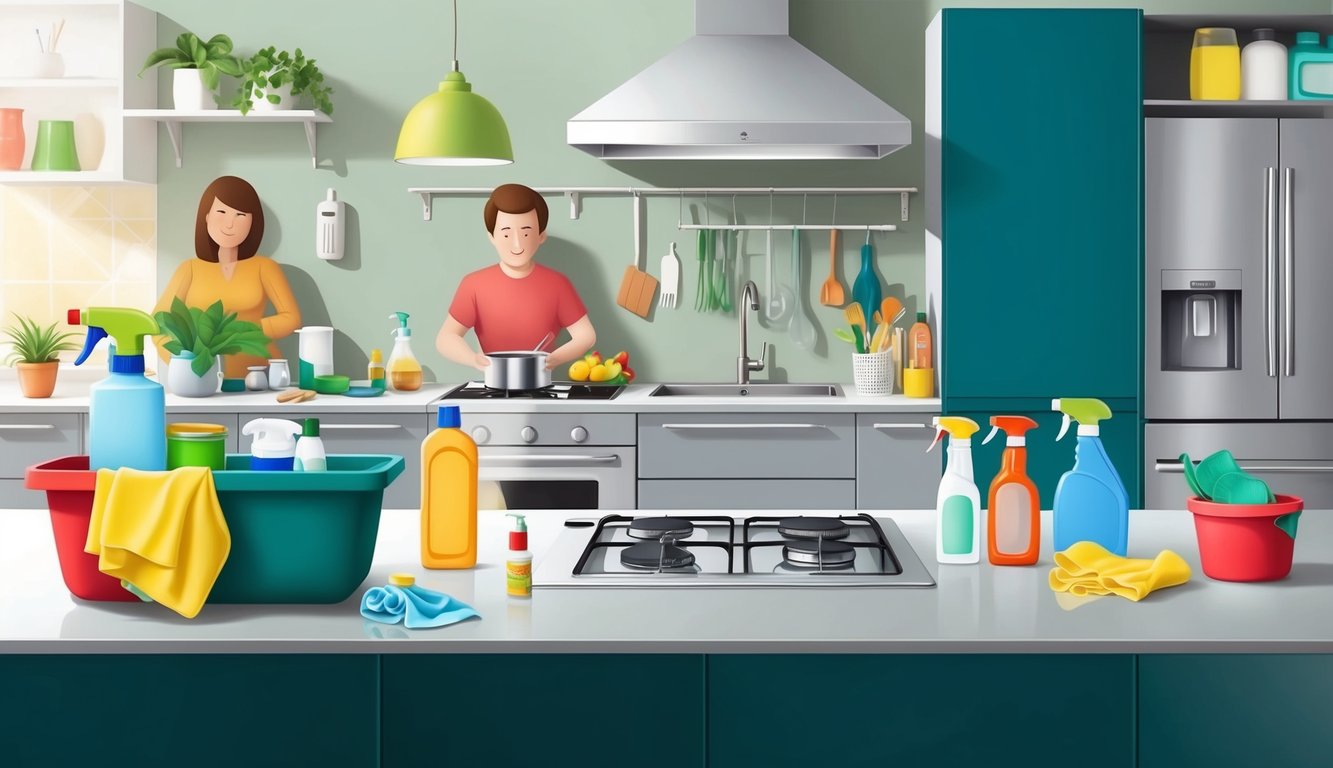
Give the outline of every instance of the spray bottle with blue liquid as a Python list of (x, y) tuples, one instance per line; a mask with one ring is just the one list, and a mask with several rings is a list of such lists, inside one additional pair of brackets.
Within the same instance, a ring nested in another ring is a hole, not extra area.
[(1099, 422), (1111, 418), (1112, 412), (1104, 402), (1090, 398), (1066, 398), (1052, 400), (1052, 410), (1064, 413), (1062, 427), (1056, 440), (1064, 438), (1072, 420), (1078, 422), (1074, 467), (1061, 477), (1055, 493), (1053, 508), (1053, 546), (1055, 551), (1062, 551), (1079, 541), (1093, 541), (1118, 556), (1126, 556), (1128, 525), (1128, 495), (1122, 480), (1111, 461), (1099, 437)]
[(156, 321), (146, 313), (134, 309), (95, 307), (82, 311), (69, 309), (67, 321), (70, 325), (86, 325), (88, 330), (84, 346), (74, 365), (84, 363), (98, 343), (109, 336), (113, 339), (108, 360), (110, 375), (90, 387), (88, 450), (91, 469), (127, 467), (147, 471), (162, 471), (166, 469), (165, 396), (162, 384), (146, 379), (143, 338), (160, 332)]

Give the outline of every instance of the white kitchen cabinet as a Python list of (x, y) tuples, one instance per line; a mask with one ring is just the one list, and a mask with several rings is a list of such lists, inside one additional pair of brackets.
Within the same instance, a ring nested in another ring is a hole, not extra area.
[(639, 480), (638, 485), (638, 509), (788, 510), (811, 509), (853, 509), (856, 501), (856, 483), (852, 480), (782, 480), (770, 479), (688, 480)]
[(939, 479), (942, 473), (941, 451), (926, 452), (936, 432), (931, 425), (932, 414), (859, 414), (856, 418), (856, 509), (929, 509), (935, 506)]
[(76, 413), (47, 413), (39, 411), (31, 413), (0, 413), (0, 508), (46, 508), (45, 492), (24, 489), (24, 473), (29, 466), (52, 459), (82, 453), (83, 438), (82, 417)]

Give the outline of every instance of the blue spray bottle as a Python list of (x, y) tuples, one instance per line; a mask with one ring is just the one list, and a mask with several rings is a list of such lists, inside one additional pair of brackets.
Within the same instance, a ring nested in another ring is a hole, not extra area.
[(69, 310), (67, 320), (70, 325), (86, 325), (88, 330), (84, 346), (74, 365), (84, 363), (100, 340), (109, 336), (113, 339), (108, 360), (110, 375), (90, 388), (88, 451), (91, 469), (128, 467), (148, 471), (162, 471), (166, 469), (165, 398), (162, 385), (145, 377), (143, 337), (159, 333), (159, 328), (152, 317), (138, 310), (126, 308), (95, 308), (82, 311), (75, 309)]
[(1119, 556), (1126, 556), (1128, 525), (1128, 497), (1127, 492), (1099, 437), (1099, 421), (1109, 419), (1113, 413), (1100, 399), (1066, 398), (1052, 400), (1052, 410), (1064, 413), (1062, 426), (1056, 441), (1064, 437), (1072, 420), (1078, 422), (1075, 461), (1073, 468), (1062, 476), (1056, 489), (1053, 507), (1053, 545), (1055, 551), (1061, 551), (1080, 541), (1092, 541)]

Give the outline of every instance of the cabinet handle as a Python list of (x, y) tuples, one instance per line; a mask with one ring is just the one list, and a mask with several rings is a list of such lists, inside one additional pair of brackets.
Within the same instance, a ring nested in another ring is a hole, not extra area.
[(1265, 340), (1267, 371), (1269, 377), (1277, 377), (1277, 342), (1276, 337), (1277, 315), (1276, 277), (1277, 261), (1277, 173), (1276, 168), (1268, 167), (1265, 172), (1264, 252), (1263, 295), (1265, 318)]
[(8, 424), (6, 425), (0, 425), (0, 430), (7, 431), (22, 431), (45, 430), (56, 429), (56, 426), (52, 424)]
[(829, 429), (826, 425), (810, 423), (748, 423), (686, 424), (667, 423), (662, 425), (663, 429), (674, 430), (740, 430), (763, 429)]
[(1284, 217), (1284, 263), (1283, 290), (1284, 296), (1283, 341), (1283, 357), (1284, 375), (1290, 377), (1294, 375), (1294, 353), (1293, 336), (1294, 330), (1293, 285), (1294, 215), (1294, 170), (1288, 166), (1284, 171), (1284, 182), (1286, 202)]
[(330, 424), (320, 423), (320, 430), (391, 430), (405, 428), (400, 424)]
[(909, 423), (876, 423), (872, 424), (872, 429), (927, 429), (931, 428), (929, 424)]
[(513, 464), (530, 465), (538, 464), (554, 465), (612, 464), (617, 462), (620, 457), (613, 455), (574, 455), (552, 454), (533, 454), (527, 455), (519, 454), (491, 455), (481, 454), (479, 458), (479, 464), (483, 466), (494, 465), (509, 465)]
[[(1284, 473), (1328, 473), (1333, 472), (1333, 462), (1324, 464), (1304, 466), (1284, 465), (1240, 464), (1240, 468), (1249, 472)], [(1154, 469), (1159, 473), (1183, 473), (1183, 465), (1178, 461), (1157, 461)]]

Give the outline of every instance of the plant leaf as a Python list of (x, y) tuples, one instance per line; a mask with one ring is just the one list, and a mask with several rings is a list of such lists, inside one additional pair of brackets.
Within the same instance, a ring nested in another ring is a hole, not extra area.
[(202, 341), (197, 340), (193, 350), (195, 356), (191, 363), (191, 367), (197, 376), (202, 377), (213, 364), (214, 358)]
[(213, 91), (217, 90), (219, 83), (218, 69), (210, 63), (199, 68), (201, 75), (201, 79), (205, 87), (209, 91)]
[(140, 76), (149, 69), (168, 62), (179, 62), (183, 61), (183, 54), (178, 48), (162, 48), (152, 52), (147, 58), (142, 68), (139, 73)]

